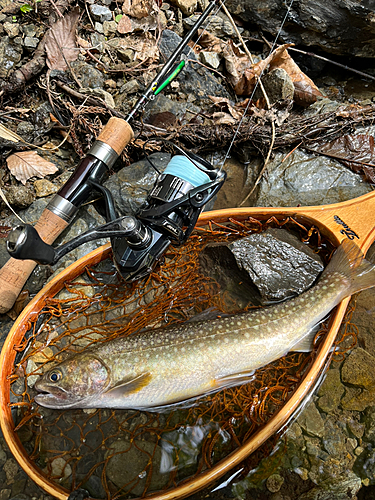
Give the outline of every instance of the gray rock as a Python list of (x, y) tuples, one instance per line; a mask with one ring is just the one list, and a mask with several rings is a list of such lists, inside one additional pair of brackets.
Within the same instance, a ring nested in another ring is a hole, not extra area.
[(51, 126), (51, 118), (50, 116), (53, 111), (48, 101), (45, 101), (37, 107), (32, 116), (32, 121), (35, 127), (35, 131), (39, 136), (50, 130)]
[(72, 68), (80, 81), (83, 87), (98, 88), (102, 88), (104, 85), (105, 77), (101, 72), (91, 65), (82, 61), (77, 60), (71, 63)]
[[(341, 0), (334, 2), (301, 0), (293, 5), (287, 20), (282, 29), (280, 35), (285, 42), (318, 47), (324, 51), (344, 55), (354, 55), (362, 57), (375, 57), (375, 19), (373, 2), (362, 3), (349, 0)], [(256, 0), (228, 0), (227, 7), (234, 14), (251, 23), (256, 24), (274, 37), (278, 34), (281, 25), (286, 13), (286, 6), (282, 0), (267, 0), (260, 2)]]
[(26, 37), (35, 37), (36, 33), (36, 26), (33, 24), (28, 24), (28, 23), (21, 26), (21, 29), (25, 36)]
[[(230, 96), (226, 90), (212, 74), (205, 68), (197, 64), (189, 62), (183, 70), (183, 78), (179, 78), (179, 82), (182, 92), (188, 94), (193, 93), (196, 97), (198, 101), (207, 99), (207, 95), (212, 95), (230, 98)], [(171, 30), (165, 29), (162, 35), (160, 45), (160, 51), (165, 60), (169, 58), (171, 54), (181, 41), (181, 38)], [(186, 48), (183, 53), (188, 56), (189, 59), (196, 60), (195, 54), (191, 50), (190, 48)]]
[(355, 198), (367, 193), (371, 190), (370, 186), (362, 180), (360, 176), (352, 172), (336, 160), (311, 155), (301, 151), (297, 150), (284, 160), (286, 154), (276, 154), (274, 158), (267, 166), (267, 176), (262, 179), (255, 206), (294, 206), (301, 205), (306, 206), (313, 205), (330, 204)]
[[(235, 31), (231, 23), (225, 14), (219, 15), (213, 15), (210, 17), (210, 21), (209, 25), (207, 29), (209, 33), (219, 37), (228, 36), (236, 36)], [(197, 21), (200, 15), (195, 15), (184, 19), (183, 22), (185, 29), (190, 29)], [(239, 31), (242, 32), (244, 28), (239, 28)]]
[(324, 413), (329, 413), (338, 408), (342, 396), (343, 396), (345, 389), (341, 382), (340, 375), (340, 370), (331, 368), (327, 373), (324, 381), (318, 392), (319, 400), (318, 398), (317, 405), (320, 410), (326, 412)]
[(345, 360), (341, 370), (341, 375), (343, 383), (352, 386), (370, 390), (375, 392), (375, 357), (368, 353), (363, 349), (359, 347), (352, 351), (348, 357)]
[(32, 141), (34, 135), (35, 129), (34, 125), (28, 121), (21, 121), (17, 126), (17, 134), (19, 134), (25, 141), (30, 142)]
[(105, 36), (99, 33), (95, 32), (90, 35), (90, 37), (91, 43), (93, 47), (94, 48), (100, 52), (103, 52), (105, 48)]
[(5, 22), (3, 25), (4, 29), (9, 37), (12, 38), (14, 38), (18, 36), (20, 31), (20, 25), (17, 23), (9, 22)]
[[(293, 99), (294, 91), (294, 85), (291, 78), (285, 70), (281, 68), (275, 68), (264, 76), (262, 78), (263, 85), (266, 92), (269, 100), (271, 104), (275, 103), (282, 100)], [(264, 95), (259, 87), (258, 87), (254, 96), (254, 101), (260, 98)]]
[(201, 51), (199, 54), (199, 58), (202, 63), (214, 69), (216, 69), (220, 66), (221, 60), (220, 55), (216, 52), (205, 51)]
[(297, 422), (300, 426), (308, 435), (320, 437), (324, 436), (324, 422), (321, 416), (314, 403), (311, 401), (306, 407), (298, 418)]
[[(159, 472), (161, 467), (156, 464), (160, 464), (161, 458), (161, 447), (150, 442), (137, 440), (131, 445), (126, 441), (117, 441), (113, 443), (108, 454), (117, 453), (113, 457), (108, 460), (106, 470), (107, 478), (120, 488), (124, 486), (131, 487), (132, 494), (139, 496), (143, 494), (149, 474), (152, 474), (149, 486), (149, 491), (155, 491), (161, 489), (168, 483), (169, 477), (169, 473), (163, 474)], [(154, 465), (152, 469), (148, 468), (149, 457), (152, 456)]]
[(120, 89), (120, 94), (125, 94), (126, 96), (131, 94), (136, 93), (139, 91), (139, 84), (138, 80), (134, 79), (125, 83)]
[(30, 187), (25, 185), (19, 184), (20, 185), (11, 186), (5, 190), (4, 188), (5, 195), (7, 199), (9, 204), (16, 207), (24, 208), (30, 206), (33, 201), (34, 201), (35, 197)]
[(100, 22), (100, 23), (104, 23), (104, 21), (111, 21), (113, 16), (112, 17), (112, 13), (108, 7), (97, 4), (93, 4), (89, 6), (90, 13), (94, 20)]
[(346, 440), (347, 436), (336, 424), (333, 417), (330, 417), (326, 419), (324, 426), (324, 434), (322, 438), (322, 441), (324, 448), (329, 454), (332, 457), (340, 458), (347, 453)]
[(31, 50), (35, 49), (38, 45), (40, 40), (39, 39), (35, 37), (31, 37), (27, 36), (24, 40), (24, 45), (27, 49), (31, 49)]
[(200, 110), (197, 106), (184, 102), (180, 102), (170, 99), (163, 94), (159, 94), (156, 99), (150, 102), (145, 111), (144, 116), (144, 120), (146, 123), (150, 123), (156, 126), (160, 126), (158, 119), (162, 113), (165, 118), (165, 113), (173, 115), (171, 118), (177, 119), (183, 122), (186, 114), (188, 118), (191, 118), (191, 113), (198, 112)]
[(308, 247), (302, 244), (299, 239), (285, 230), (270, 229), (262, 233), (256, 233), (236, 241), (229, 245), (239, 267), (248, 272), (252, 280), (259, 290), (264, 301), (282, 300), (299, 294), (311, 286), (319, 274), (323, 269), (323, 265), (319, 257)]
[(21, 60), (23, 50), (21, 46), (12, 43), (8, 36), (3, 36), (0, 41), (0, 78), (6, 78), (13, 67), (17, 63)]

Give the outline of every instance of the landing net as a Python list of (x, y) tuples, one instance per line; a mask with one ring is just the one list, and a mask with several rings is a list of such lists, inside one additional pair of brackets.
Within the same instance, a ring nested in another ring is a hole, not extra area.
[[(33, 399), (35, 395), (34, 384), (41, 374), (70, 355), (93, 345), (148, 328), (163, 326), (186, 320), (207, 309), (214, 308), (224, 312), (234, 312), (238, 306), (228, 292), (224, 291), (214, 279), (204, 274), (200, 266), (200, 253), (211, 242), (229, 242), (270, 227), (284, 227), (299, 235), (300, 239), (310, 245), (327, 262), (333, 250), (329, 242), (324, 240), (317, 229), (306, 227), (291, 218), (281, 220), (274, 217), (266, 221), (250, 218), (245, 221), (230, 220), (224, 224), (210, 223), (208, 227), (198, 229), (183, 247), (169, 249), (161, 266), (147, 278), (134, 284), (125, 284), (116, 273), (110, 258), (88, 269), (72, 282), (66, 282), (56, 296), (48, 299), (44, 308), (35, 320), (30, 320), (30, 327), (23, 341), (14, 348), (17, 353), (12, 379), (10, 399), (16, 432), (33, 463), (50, 479), (71, 492), (79, 488), (87, 489), (92, 497), (100, 499), (114, 499), (146, 495), (154, 491), (170, 489), (212, 467), (234, 450), (241, 446), (281, 408), (299, 384), (315, 356), (319, 343), (326, 331), (326, 324), (317, 335), (314, 352), (308, 354), (298, 353), (290, 354), (256, 372), (254, 380), (239, 387), (229, 388), (197, 400), (193, 406), (172, 408), (160, 413), (110, 409), (88, 410), (52, 410), (38, 406)], [(332, 358), (338, 358), (355, 343), (355, 333), (350, 326), (350, 310), (339, 338)], [(266, 445), (246, 461), (244, 471), (254, 466), (270, 447)]]

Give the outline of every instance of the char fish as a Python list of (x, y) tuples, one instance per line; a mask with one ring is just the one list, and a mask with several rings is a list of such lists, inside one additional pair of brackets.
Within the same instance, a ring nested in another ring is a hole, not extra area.
[(174, 326), (144, 331), (138, 334), (109, 341), (82, 351), (53, 367), (36, 382), (35, 387), (39, 393), (34, 400), (42, 406), (59, 409), (108, 407), (113, 408), (150, 409), (167, 405), (248, 381), (255, 370), (281, 357), (292, 350), (310, 350), (315, 326), (344, 298), (358, 291), (375, 285), (375, 265), (365, 260), (361, 251), (355, 243), (346, 239), (338, 248), (317, 283), (299, 296), (288, 301), (267, 307), (207, 321), (185, 323)]

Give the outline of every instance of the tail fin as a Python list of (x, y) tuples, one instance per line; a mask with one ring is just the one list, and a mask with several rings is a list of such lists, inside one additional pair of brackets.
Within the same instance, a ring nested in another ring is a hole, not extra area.
[(323, 275), (334, 273), (336, 272), (347, 277), (349, 279), (350, 283), (348, 291), (348, 296), (361, 290), (375, 286), (375, 265), (365, 259), (362, 252), (355, 242), (345, 238), (335, 252), (331, 260), (323, 273)]

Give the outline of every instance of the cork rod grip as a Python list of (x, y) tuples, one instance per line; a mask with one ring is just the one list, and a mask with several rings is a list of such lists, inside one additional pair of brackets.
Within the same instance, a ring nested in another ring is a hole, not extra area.
[[(18, 260), (11, 257), (6, 264), (0, 270), (0, 315), (11, 309), (19, 294), (22, 290), (25, 283), (36, 266), (36, 262), (32, 260)], [(43, 240), (48, 244), (52, 244), (57, 237), (64, 229), (69, 224), (46, 208), (35, 226), (35, 227)]]
[(102, 130), (97, 139), (109, 145), (119, 156), (125, 147), (130, 143), (134, 136), (133, 131), (129, 124), (125, 120), (115, 117), (111, 117), (106, 126)]

